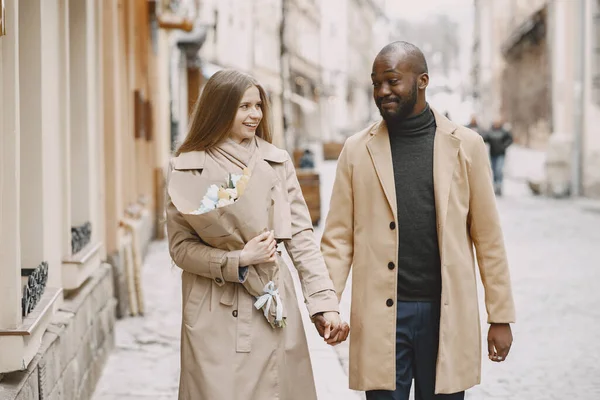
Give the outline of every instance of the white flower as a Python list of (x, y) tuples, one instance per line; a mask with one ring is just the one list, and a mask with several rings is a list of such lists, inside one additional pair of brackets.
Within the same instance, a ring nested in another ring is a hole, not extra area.
[(195, 215), (200, 215), (215, 209), (216, 207), (216, 202), (211, 200), (206, 197), (204, 197), (201, 204), (199, 208), (191, 212), (190, 213), (190, 214)]
[(219, 199), (216, 206), (218, 208), (233, 204), (234, 202), (234, 200), (230, 199)]
[(211, 210), (215, 208), (216, 208), (216, 204), (218, 200), (218, 199), (213, 200), (213, 199), (206, 197), (204, 197), (201, 204), (201, 207), (203, 207), (206, 209)]
[(231, 174), (230, 177), (232, 183), (234, 188), (238, 187), (237, 186), (237, 183), (241, 178), (244, 175), (238, 174)]
[(216, 203), (218, 201), (218, 197), (219, 187), (215, 184), (214, 184), (209, 187), (205, 196), (205, 200), (207, 197), (210, 201), (211, 200)]

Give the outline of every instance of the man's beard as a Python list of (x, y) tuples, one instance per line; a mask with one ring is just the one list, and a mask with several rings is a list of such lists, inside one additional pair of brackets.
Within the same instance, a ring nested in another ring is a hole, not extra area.
[(398, 104), (397, 110), (386, 110), (382, 108), (382, 98), (377, 99), (377, 106), (384, 121), (389, 125), (394, 125), (406, 119), (413, 111), (417, 102), (417, 83), (415, 79), (411, 90), (405, 98), (400, 98), (396, 96), (391, 96)]

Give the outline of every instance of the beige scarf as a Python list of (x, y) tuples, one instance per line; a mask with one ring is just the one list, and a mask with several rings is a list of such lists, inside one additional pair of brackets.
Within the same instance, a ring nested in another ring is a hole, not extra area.
[(230, 173), (241, 173), (244, 168), (248, 168), (252, 170), (257, 156), (258, 156), (258, 150), (256, 138), (255, 137), (245, 140), (240, 145), (231, 139), (227, 139), (216, 147), (206, 150), (207, 154), (211, 156), (220, 166)]

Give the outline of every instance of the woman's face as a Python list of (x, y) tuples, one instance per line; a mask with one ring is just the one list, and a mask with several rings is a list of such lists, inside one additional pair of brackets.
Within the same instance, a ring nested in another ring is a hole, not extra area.
[(231, 139), (240, 144), (244, 140), (254, 137), (258, 126), (261, 121), (263, 116), (262, 109), (262, 102), (258, 88), (255, 85), (246, 90), (238, 108), (230, 134)]

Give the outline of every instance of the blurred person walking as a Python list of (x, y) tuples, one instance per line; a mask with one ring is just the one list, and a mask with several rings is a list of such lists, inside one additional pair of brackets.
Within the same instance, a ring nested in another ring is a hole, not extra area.
[(466, 127), (476, 132), (481, 134), (480, 128), (479, 126), (476, 118), (475, 115), (473, 115), (469, 123)]
[[(272, 145), (269, 123), (269, 104), (263, 88), (251, 76), (232, 70), (216, 72), (208, 81), (196, 105), (188, 135), (173, 159), (168, 185), (167, 227), (170, 253), (175, 264), (182, 269), (182, 303), (180, 400), (244, 399), (253, 400), (277, 399), (304, 400), (317, 399), (309, 353), (291, 274), (276, 248), (278, 242), (283, 242), (300, 276), (307, 309), (324, 335), (343, 341), (348, 334), (348, 325), (340, 322), (336, 295), (315, 238), (309, 213), (288, 153)], [(257, 300), (243, 285), (264, 266), (279, 265), (278, 278), (272, 287), (265, 289), (266, 310), (272, 305), (285, 304), (285, 314), (277, 317), (280, 323), (285, 317), (285, 324), (270, 325), (272, 315), (255, 309)], [(270, 209), (272, 226), (238, 248), (230, 248), (257, 218), (252, 212), (237, 217), (231, 209), (239, 204), (257, 204), (256, 213)], [(217, 212), (221, 215), (214, 224), (198, 227), (198, 216), (205, 212)], [(228, 181), (234, 188), (218, 190), (218, 204), (211, 204), (210, 185), (226, 186)], [(242, 178), (235, 174), (251, 174), (250, 180), (241, 185)], [(228, 194), (236, 194), (236, 199), (221, 204)], [(216, 248), (207, 243), (219, 243)]]
[(483, 134), (485, 142), (489, 144), (489, 153), (494, 180), (494, 190), (497, 196), (501, 196), (502, 192), (504, 173), (504, 167), (507, 148), (513, 143), (513, 137), (510, 131), (505, 128), (501, 120), (496, 120), (492, 125), (491, 129)]
[(373, 97), (383, 119), (346, 140), (339, 159), (331, 202), (321, 246), (327, 267), (340, 298), (351, 269), (353, 274), (350, 350), (350, 388), (365, 391), (368, 400), (407, 400), (414, 379), (416, 400), (443, 399), (464, 399), (464, 391), (481, 382), (481, 341), (474, 254), (475, 249), (484, 290), (489, 326), (488, 337), (488, 358), (498, 363), (506, 359), (512, 343), (511, 323), (516, 320), (507, 258), (493, 188), (489, 159), (482, 137), (473, 131), (454, 123), (427, 105), (425, 94), (429, 79), (426, 60), (418, 48), (407, 42), (394, 42), (383, 48), (374, 61), (372, 73)]

